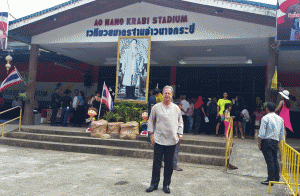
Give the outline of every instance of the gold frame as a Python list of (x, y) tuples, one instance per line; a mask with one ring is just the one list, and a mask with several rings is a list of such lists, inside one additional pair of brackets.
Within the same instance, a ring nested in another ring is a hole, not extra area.
[[(118, 39), (118, 43), (117, 60), (117, 64), (116, 77), (115, 94), (115, 102), (128, 101), (135, 103), (147, 104), (148, 102), (149, 83), (150, 61), (151, 43), (151, 36), (119, 36)], [(148, 54), (147, 71), (146, 88), (145, 100), (140, 100), (122, 99), (118, 99), (117, 97), (118, 93), (118, 82), (119, 66), (120, 42), (121, 39), (148, 39)]]

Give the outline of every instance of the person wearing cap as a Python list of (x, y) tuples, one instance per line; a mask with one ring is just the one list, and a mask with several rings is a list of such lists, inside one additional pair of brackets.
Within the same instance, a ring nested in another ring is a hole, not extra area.
[(164, 172), (163, 191), (166, 193), (170, 193), (169, 184), (170, 186), (173, 169), (173, 161), (176, 145), (176, 144), (181, 142), (181, 138), (183, 134), (183, 122), (181, 112), (179, 108), (176, 104), (172, 103), (173, 89), (171, 86), (165, 86), (163, 90), (163, 102), (157, 104), (153, 106), (149, 119), (148, 126), (148, 133), (150, 134), (151, 142), (154, 146), (154, 155), (152, 171), (152, 178), (150, 186), (145, 192), (152, 192), (158, 189), (158, 185), (160, 180), (160, 174), (162, 162), (162, 158), (164, 157), (165, 166), (164, 167)]
[(281, 95), (281, 100), (275, 111), (275, 112), (280, 114), (278, 115), (283, 118), (284, 122), (284, 126), (290, 130), (290, 131), (294, 133), (291, 123), (290, 118), (289, 110), (291, 106), (289, 99), (289, 91), (285, 90), (281, 92), (278, 93)]
[(269, 181), (279, 181), (279, 172), (278, 151), (279, 141), (284, 139), (284, 122), (282, 118), (275, 113), (275, 109), (276, 107), (274, 103), (270, 102), (268, 102), (265, 109), (267, 113), (262, 119), (260, 128), (258, 136), (258, 146), (259, 150), (261, 150), (264, 156), (267, 166), (268, 173), (268, 177), (266, 181), (260, 182), (265, 185), (269, 185)]

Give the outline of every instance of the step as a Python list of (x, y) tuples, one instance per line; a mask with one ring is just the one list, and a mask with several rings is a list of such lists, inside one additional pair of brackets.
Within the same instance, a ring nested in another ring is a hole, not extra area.
[[(197, 145), (208, 146), (223, 147), (224, 149), (226, 142), (225, 144), (225, 140), (224, 138), (224, 142), (214, 141), (201, 140), (197, 140), (185, 139), (183, 138), (181, 143), (184, 144)], [(141, 136), (137, 138), (137, 140), (146, 141), (147, 141), (147, 136)]]
[[(19, 132), (10, 132), (6, 134), (6, 137), (15, 138), (35, 140), (68, 143), (84, 144), (95, 145), (102, 145), (109, 146), (124, 147), (138, 149), (154, 149), (151, 143), (143, 141), (135, 140), (110, 139), (105, 139), (105, 140), (97, 138), (87, 137), (63, 135), (59, 135), (41, 134), (37, 133)], [(224, 156), (225, 152), (225, 148), (208, 146), (199, 146), (193, 145), (181, 144), (180, 148), (180, 152), (184, 152), (198, 154), (216, 155), (220, 156)]]
[[(85, 130), (79, 131), (74, 131), (76, 130), (71, 131), (61, 130), (49, 130), (31, 129), (22, 129), (22, 131), (32, 133), (46, 134), (57, 135), (67, 135), (78, 136), (89, 137), (91, 133), (87, 133), (83, 131)], [(182, 142), (182, 144), (196, 145), (205, 146), (209, 146), (220, 147), (224, 148), (225, 146), (225, 139), (224, 142), (211, 141), (201, 140), (195, 140), (183, 139)], [(137, 141), (147, 141), (147, 136), (139, 136), (137, 139)]]
[[(153, 150), (147, 149), (135, 149), (123, 147), (108, 146), (102, 145), (90, 145), (84, 144), (64, 143), (58, 142), (40, 141), (24, 139), (17, 138), (13, 138), (1, 137), (0, 142), (2, 144), (14, 146), (42, 149), (63, 151), (74, 152), (87, 153), (107, 155), (116, 156), (123, 156), (127, 157), (140, 158), (153, 159)], [(224, 156), (204, 155), (180, 152), (179, 154), (178, 161), (188, 163), (202, 164), (209, 165), (224, 166), (225, 160)]]
[[(90, 136), (90, 133), (87, 132), (86, 133), (84, 127), (82, 131), (72, 130), (73, 131), (67, 130), (69, 131), (63, 130), (54, 130), (48, 129), (50, 130), (42, 129), (26, 129), (22, 128), (21, 130), (25, 132), (34, 133), (44, 134), (61, 135), (79, 136), (88, 137)], [(59, 127), (56, 128), (59, 129)]]

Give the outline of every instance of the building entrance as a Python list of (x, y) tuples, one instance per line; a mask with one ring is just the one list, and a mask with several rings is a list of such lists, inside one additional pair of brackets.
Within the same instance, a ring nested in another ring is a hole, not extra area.
[(245, 100), (247, 105), (251, 107), (255, 104), (256, 97), (260, 97), (263, 101), (265, 97), (265, 71), (266, 67), (256, 67), (237, 66), (233, 67), (177, 67), (176, 88), (176, 97), (179, 97), (181, 95), (185, 95), (189, 98), (196, 98), (199, 96), (206, 98), (216, 96), (221, 98), (224, 91), (229, 94), (229, 98), (231, 99), (238, 95), (242, 96)]
[[(237, 95), (240, 95), (245, 99), (246, 103), (249, 107), (253, 107), (255, 103), (256, 97), (260, 97), (261, 101), (265, 99), (265, 86), (266, 78), (265, 80), (266, 66), (246, 67), (247, 66), (224, 67), (191, 67), (181, 66), (176, 68), (176, 91), (175, 98), (179, 98), (181, 95), (185, 95), (189, 98), (196, 98), (200, 96), (207, 98), (215, 96), (222, 97), (223, 92), (228, 92), (230, 100)], [(171, 75), (171, 66), (151, 66), (150, 70), (149, 91), (154, 89), (158, 85), (161, 90), (166, 85), (170, 85)], [(100, 66), (99, 71), (98, 86), (98, 90), (102, 91), (103, 82), (114, 91), (116, 79), (116, 66)]]

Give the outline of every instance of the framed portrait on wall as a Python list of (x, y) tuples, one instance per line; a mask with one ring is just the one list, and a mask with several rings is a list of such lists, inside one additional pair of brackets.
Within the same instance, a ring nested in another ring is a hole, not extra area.
[(133, 102), (142, 103), (147, 103), (148, 99), (149, 78), (150, 60), (151, 40), (151, 36), (136, 36), (138, 37), (130, 36), (125, 36), (123, 37), (119, 37), (118, 43), (117, 64), (116, 79), (115, 98), (115, 102), (129, 100)]

